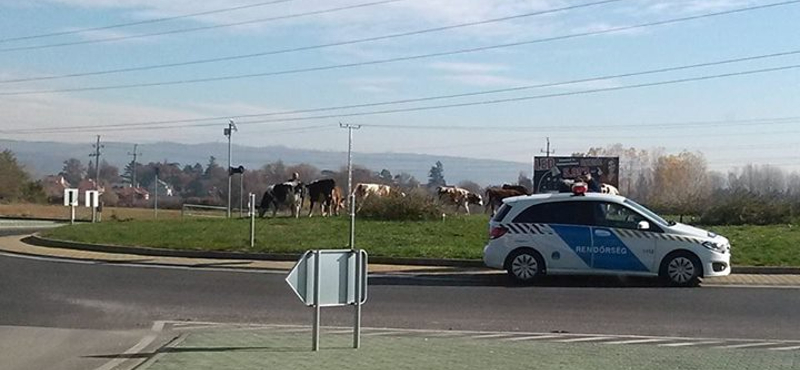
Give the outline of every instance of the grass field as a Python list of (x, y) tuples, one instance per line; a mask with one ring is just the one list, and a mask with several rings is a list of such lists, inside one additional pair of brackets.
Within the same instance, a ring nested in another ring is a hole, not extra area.
[[(347, 245), (349, 224), (347, 217), (327, 218), (316, 217), (296, 219), (281, 217), (274, 219), (257, 219), (256, 247), (249, 249), (249, 221), (241, 219), (146, 220), (76, 225), (47, 231), (47, 236), (59, 239), (95, 243), (181, 249), (287, 253), (298, 253), (308, 249), (327, 248), (341, 248)], [(366, 249), (374, 256), (480, 259), (487, 239), (487, 215), (449, 217), (444, 221), (402, 222), (358, 220), (356, 230), (357, 247)], [(788, 225), (766, 226), (713, 226), (708, 228), (731, 239), (733, 247), (733, 262), (737, 265), (776, 266), (800, 266), (800, 228)]]

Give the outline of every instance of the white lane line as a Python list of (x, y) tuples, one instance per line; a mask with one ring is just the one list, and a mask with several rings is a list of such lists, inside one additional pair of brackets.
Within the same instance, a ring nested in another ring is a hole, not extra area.
[(482, 339), (497, 338), (513, 336), (515, 334), (511, 333), (495, 333), (491, 334), (487, 334), (481, 335), (471, 336), (472, 339)]
[(393, 335), (399, 333), (395, 331), (391, 331), (389, 332), (378, 332), (362, 333), (362, 336), (374, 336)]
[(762, 346), (775, 345), (780, 343), (768, 342), (761, 342), (759, 343), (749, 343), (733, 345), (719, 346), (714, 348), (736, 349), (739, 348), (746, 348)]
[(717, 344), (722, 342), (720, 341), (700, 341), (698, 342), (688, 342), (674, 343), (660, 344), (657, 346), (666, 347), (676, 347), (693, 346), (698, 345), (713, 344)]
[(537, 340), (544, 339), (561, 338), (564, 336), (562, 335), (535, 335), (533, 336), (527, 336), (517, 337), (502, 339), (502, 341), (518, 341)]
[[(156, 321), (151, 329), (155, 334), (148, 334), (135, 345), (124, 352), (123, 355), (132, 355), (137, 354), (140, 352), (158, 338), (158, 334), (163, 330), (165, 322), (161, 321)], [(94, 370), (112, 370), (126, 361), (127, 361), (129, 356), (122, 356), (116, 358), (97, 368)]]
[(608, 342), (604, 342), (603, 344), (617, 345), (638, 344), (649, 343), (669, 341), (671, 339), (663, 338), (652, 338), (648, 339), (637, 339), (616, 341)]
[(574, 338), (561, 340), (557, 340), (556, 342), (565, 343), (586, 342), (593, 341), (597, 341), (615, 338), (616, 337), (604, 336), (597, 336), (599, 337), (578, 338)]
[(785, 351), (796, 350), (800, 350), (800, 346), (791, 346), (789, 347), (781, 347), (769, 348), (769, 350), (778, 351)]

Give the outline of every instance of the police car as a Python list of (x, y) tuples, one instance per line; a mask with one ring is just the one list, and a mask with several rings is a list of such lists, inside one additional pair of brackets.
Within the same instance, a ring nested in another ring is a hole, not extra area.
[(730, 274), (730, 245), (728, 239), (705, 230), (665, 220), (650, 210), (622, 196), (586, 192), (585, 186), (575, 186), (572, 193), (541, 194), (508, 198), (490, 221), (490, 239), (484, 250), (484, 262), (488, 267), (506, 270), (511, 277), (522, 282), (529, 282), (545, 274), (596, 274), (658, 276), (675, 286), (697, 286), (702, 277), (723, 276)]

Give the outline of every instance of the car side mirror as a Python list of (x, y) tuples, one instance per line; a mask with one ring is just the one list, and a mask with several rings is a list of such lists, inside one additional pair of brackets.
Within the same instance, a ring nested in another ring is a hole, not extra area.
[(650, 228), (649, 222), (642, 220), (644, 221), (640, 221), (637, 225), (637, 229), (640, 230), (649, 230)]

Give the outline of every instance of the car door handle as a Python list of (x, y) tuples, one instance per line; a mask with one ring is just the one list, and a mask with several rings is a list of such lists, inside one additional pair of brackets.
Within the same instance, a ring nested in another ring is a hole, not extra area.
[(607, 230), (595, 230), (594, 232), (595, 236), (604, 237), (609, 237), (611, 236), (611, 232)]

